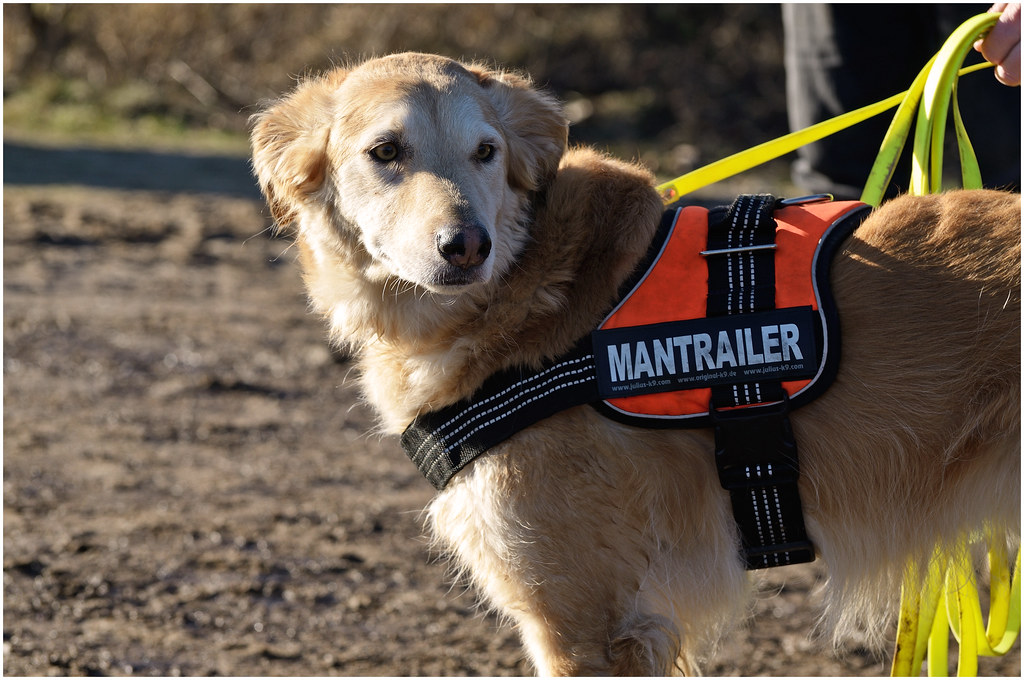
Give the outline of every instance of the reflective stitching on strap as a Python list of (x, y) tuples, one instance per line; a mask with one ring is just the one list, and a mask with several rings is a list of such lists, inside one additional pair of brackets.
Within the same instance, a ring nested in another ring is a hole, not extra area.
[[(760, 545), (766, 545), (764, 533), (764, 529), (757, 499), (757, 488), (751, 485), (750, 492), (751, 502)], [(745, 469), (747, 477), (751, 478), (751, 469), (748, 465)], [(768, 517), (764, 521), (769, 522)]]
[[(594, 379), (593, 356), (589, 355), (573, 361), (555, 365), (552, 369), (590, 360), (590, 365), (553, 376), (539, 385), (533, 386), (478, 415), (477, 419), (511, 404), (516, 405), (491, 419), (480, 422), (457, 441), (450, 443), (446, 442), (472, 421), (464, 416), (478, 404), (465, 411), (457, 417), (450, 420), (446, 424), (459, 420), (464, 421), (460, 427), (447, 434), (442, 433), (440, 429), (435, 432), (436, 441), (423, 457), (431, 456), (439, 444), (443, 452), (449, 452), (461, 445), (479, 431), (504, 420), (531, 403), (549, 396), (561, 390), (590, 381)], [(525, 398), (531, 392), (575, 375), (585, 375), (582, 378), (556, 384), (544, 391)], [(436, 467), (442, 458), (438, 456), (425, 474), (429, 477), (435, 472)], [(528, 380), (516, 384), (526, 384)]]
[[(755, 269), (754, 260), (754, 251), (748, 251), (745, 255), (750, 279), (747, 306), (747, 312), (754, 312)], [(746, 234), (748, 241), (747, 245), (753, 245), (755, 236), (754, 230), (750, 228), (751, 214), (755, 209), (756, 205), (752, 198), (748, 200), (748, 205), (744, 215), (744, 234)]]
[[(773, 483), (763, 486), (749, 488), (750, 500), (757, 535), (761, 545), (783, 545), (789, 542), (783, 517), (779, 487)], [(778, 566), (792, 563), (792, 554), (788, 550), (780, 553), (765, 554), (760, 556), (765, 566)], [(765, 471), (760, 464), (753, 466), (753, 474), (750, 466), (744, 467), (747, 479), (755, 477), (760, 480), (770, 480), (775, 476), (772, 464), (767, 464)], [(774, 561), (774, 565), (768, 565), (769, 557)], [(776, 538), (776, 529), (780, 535)], [(769, 499), (769, 487), (771, 495)]]
[[(726, 296), (725, 314), (749, 313), (756, 311), (756, 266), (754, 249), (725, 254), (728, 289)], [(757, 219), (764, 197), (743, 195), (737, 198), (726, 234), (726, 247), (731, 248), (749, 248), (756, 245)], [(734, 404), (738, 406), (760, 403), (764, 400), (759, 382), (742, 384), (742, 395), (737, 386), (733, 387)]]
[(402, 447), (411, 460), (436, 489), (443, 490), (453, 476), (466, 465), (489, 449), (518, 432), (556, 412), (594, 402), (598, 397), (596, 363), (588, 337), (552, 363), (546, 364), (534, 373), (527, 367), (515, 367), (493, 374), (477, 388), (473, 396), (440, 409), (418, 416), (402, 433)]
[[(730, 253), (724, 257), (729, 274), (729, 293), (726, 299), (726, 307), (731, 314), (735, 306), (733, 298), (737, 289), (736, 283), (733, 280), (733, 262), (735, 262), (738, 270), (739, 258), (739, 253)], [(739, 210), (732, 213), (732, 220), (729, 226), (729, 230), (725, 242), (729, 248), (734, 248), (738, 245), (734, 240), (736, 230), (736, 226), (739, 220)], [(739, 268), (739, 287), (741, 288), (743, 284), (742, 278), (743, 272)]]
[[(555, 364), (539, 373), (517, 381), (498, 393), (485, 398), (455, 415), (436, 429), (434, 435), (438, 441), (424, 455), (430, 455), (431, 451), (440, 441), (448, 439), (457, 434), (471, 422), (470, 417), (480, 417), (517, 400), (546, 385), (565, 376), (589, 370), (593, 371), (593, 354)], [(487, 407), (496, 400), (504, 397), (511, 392), (518, 392), (511, 398), (495, 406), (487, 408), (482, 414), (472, 415), (474, 411)], [(583, 368), (571, 370), (566, 373), (559, 373), (558, 370), (584, 362)], [(460, 426), (449, 432), (445, 432), (452, 424), (461, 422)], [(419, 456), (422, 449), (422, 443), (414, 455)], [(557, 373), (553, 377), (547, 377), (552, 373)], [(578, 384), (582, 381), (577, 381), (569, 384)], [(538, 381), (543, 381), (538, 384), (530, 385)], [(522, 393), (517, 391), (523, 387)], [(497, 418), (490, 422), (501, 420)]]

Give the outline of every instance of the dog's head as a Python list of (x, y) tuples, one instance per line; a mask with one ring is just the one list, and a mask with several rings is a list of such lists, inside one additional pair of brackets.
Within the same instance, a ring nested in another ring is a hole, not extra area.
[(535, 89), (527, 78), (429, 55), (408, 53), (368, 61), (353, 69), (339, 69), (300, 84), (293, 92), (255, 117), (252, 135), (254, 169), (277, 223), (296, 223), (299, 237), (321, 262), (341, 257), (365, 279), (381, 283), (398, 278), (432, 292), (453, 293), (484, 282), (508, 270), (527, 238), (524, 222), (527, 197), (552, 179), (566, 145), (567, 125), (560, 106), (551, 98)]

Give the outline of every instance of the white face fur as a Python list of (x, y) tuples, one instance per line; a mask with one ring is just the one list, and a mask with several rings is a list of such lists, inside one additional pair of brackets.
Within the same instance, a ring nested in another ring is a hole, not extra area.
[[(515, 234), (518, 198), (507, 183), (505, 158), (509, 148), (497, 118), (482, 95), (471, 92), (476, 85), (467, 79), (442, 89), (421, 82), (406, 87), (368, 88), (364, 82), (345, 82), (338, 93), (343, 105), (329, 135), (328, 157), (334, 160), (328, 172), (340, 218), (358, 232), (358, 238), (375, 263), (364, 273), (368, 276), (396, 277), (435, 293), (457, 293), (467, 287), (482, 284), (506, 270), (522, 245), (523, 234)], [(345, 97), (358, 86), (360, 94)]]

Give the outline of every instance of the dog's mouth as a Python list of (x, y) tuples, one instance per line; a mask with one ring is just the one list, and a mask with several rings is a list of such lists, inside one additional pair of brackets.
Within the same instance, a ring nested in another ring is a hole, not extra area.
[(454, 267), (446, 267), (439, 272), (428, 287), (435, 289), (439, 292), (451, 293), (463, 288), (488, 281), (489, 273), (485, 273), (479, 268), (465, 269)]

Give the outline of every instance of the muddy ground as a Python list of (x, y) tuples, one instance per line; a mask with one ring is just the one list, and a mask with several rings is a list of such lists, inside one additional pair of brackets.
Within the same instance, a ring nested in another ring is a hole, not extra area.
[[(3, 209), (4, 359), (3, 670), (6, 675), (522, 675), (530, 672), (513, 631), (485, 613), (427, 550), (417, 517), (432, 491), (393, 441), (366, 436), (371, 419), (345, 381), (351, 367), (328, 349), (320, 322), (309, 314), (288, 241), (275, 238), (241, 159), (60, 150), (5, 144)], [(889, 662), (853, 644), (839, 656), (812, 639), (821, 575), (813, 564), (769, 573), (749, 623), (729, 639), (705, 670), (712, 675), (884, 675)], [(1021, 670), (1019, 648), (1003, 659), (981, 659), (982, 674), (1018, 676)]]

